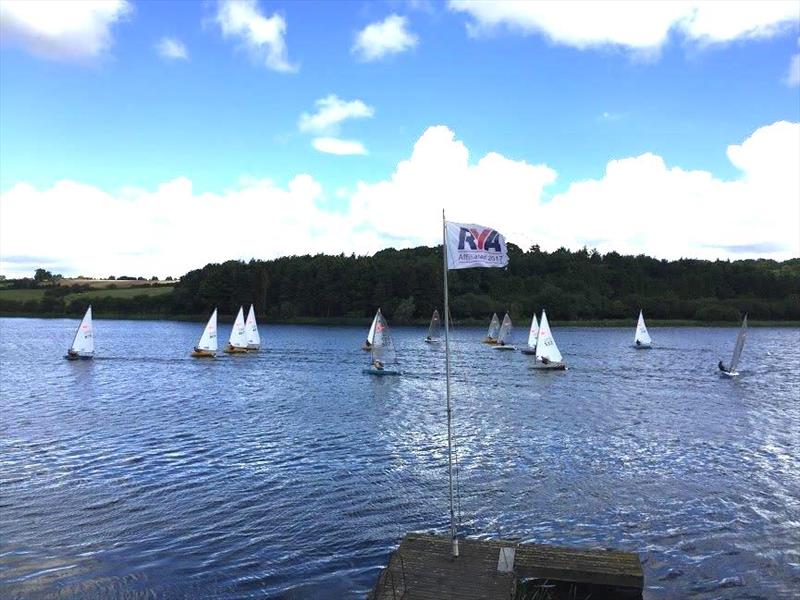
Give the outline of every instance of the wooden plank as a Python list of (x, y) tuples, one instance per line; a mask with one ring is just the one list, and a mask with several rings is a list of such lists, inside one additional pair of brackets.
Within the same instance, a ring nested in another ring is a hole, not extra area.
[[(535, 578), (592, 586), (602, 586), (642, 591), (643, 575), (638, 555), (628, 552), (566, 548), (536, 544), (522, 544), (507, 540), (459, 540), (460, 556), (455, 559), (451, 556), (451, 544), (449, 538), (422, 534), (407, 534), (390, 558), (389, 564), (382, 572), (370, 598), (374, 600), (485, 599), (512, 599), (519, 579)], [(515, 552), (513, 572), (503, 573), (498, 571), (500, 548), (513, 548)]]

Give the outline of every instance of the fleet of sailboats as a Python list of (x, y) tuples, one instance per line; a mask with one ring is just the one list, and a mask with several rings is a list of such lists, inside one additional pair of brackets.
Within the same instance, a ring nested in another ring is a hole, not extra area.
[(77, 329), (72, 343), (65, 356), (67, 360), (87, 360), (93, 358), (94, 352), (94, 341), (92, 317), (92, 309), (90, 305), (87, 309)]
[(215, 308), (206, 325), (197, 344), (192, 351), (191, 356), (199, 358), (215, 358), (217, 351), (217, 309)]
[(643, 313), (640, 309), (634, 340), (634, 347), (638, 349), (648, 349), (652, 348), (652, 341), (644, 321)]
[(489, 327), (486, 335), (482, 343), (484, 343), (492, 345), (497, 343), (498, 336), (500, 331), (501, 325), (498, 315), (494, 313), (491, 319)]
[(248, 344), (243, 311), (243, 307), (240, 306), (229, 337), (229, 341), (224, 351), (229, 354), (243, 354), (248, 352)]
[(521, 353), (529, 355), (535, 355), (536, 351), (536, 347), (539, 330), (539, 326), (535, 312), (532, 318), (528, 336), (527, 347), (521, 349)]
[(745, 313), (737, 338), (730, 364), (726, 366), (720, 359), (718, 367), (723, 376), (734, 377), (738, 376), (739, 372), (737, 371), (747, 334), (747, 315)]
[(516, 350), (516, 347), (510, 344), (510, 340), (512, 329), (512, 322), (508, 313), (506, 313), (503, 320), (496, 339), (496, 343), (494, 346), (494, 350)]

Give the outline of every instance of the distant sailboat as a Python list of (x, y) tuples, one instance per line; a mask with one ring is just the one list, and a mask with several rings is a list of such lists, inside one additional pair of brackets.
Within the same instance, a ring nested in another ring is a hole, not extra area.
[(483, 343), (490, 344), (492, 345), (497, 343), (497, 340), (501, 326), (500, 321), (496, 313), (494, 313), (491, 320), (487, 333), (484, 339), (483, 338)]
[(643, 313), (640, 309), (640, 311), (635, 336), (634, 347), (638, 349), (648, 349), (652, 348), (652, 341), (645, 324)]
[(500, 350), (516, 350), (516, 347), (509, 343), (512, 330), (512, 322), (508, 313), (506, 313), (502, 322), (497, 338), (497, 342), (493, 349)]
[(202, 358), (215, 358), (217, 350), (217, 309), (215, 308), (205, 327), (197, 346), (192, 351), (191, 356)]
[(251, 304), (245, 324), (247, 347), (248, 351), (258, 351), (260, 348), (260, 338), (253, 305)]
[(539, 325), (535, 313), (534, 314), (530, 326), (528, 340), (526, 348), (522, 348), (521, 351), (523, 354), (534, 355), (536, 354), (537, 339), (539, 331)]
[(366, 351), (370, 351), (372, 347), (376, 326), (380, 315), (382, 314), (379, 307), (371, 324), (366, 340), (362, 346), (362, 350)]
[(224, 351), (229, 354), (233, 354), (248, 353), (248, 345), (243, 312), (243, 308), (241, 305), (232, 328), (228, 343)]
[(720, 360), (718, 364), (718, 368), (724, 376), (733, 377), (740, 375), (737, 370), (747, 335), (747, 315), (745, 314), (735, 345), (731, 361), (730, 366), (727, 366)]
[(87, 360), (93, 358), (94, 350), (94, 345), (92, 315), (91, 304), (87, 309), (83, 318), (76, 332), (72, 343), (65, 356), (67, 360)]
[(545, 311), (543, 309), (536, 345), (536, 361), (532, 367), (541, 370), (566, 370), (566, 365), (552, 335)]
[(440, 338), (441, 324), (440, 318), (438, 310), (434, 310), (430, 323), (428, 333), (425, 339), (425, 342), (430, 343), (436, 343), (440, 342)]
[(374, 328), (371, 328), (372, 338), (370, 350), (371, 354), (371, 365), (367, 368), (363, 369), (362, 373), (380, 376), (391, 375), (400, 375), (401, 373), (397, 367), (396, 353), (389, 334), (388, 325), (385, 320), (379, 309), (376, 314), (374, 321)]

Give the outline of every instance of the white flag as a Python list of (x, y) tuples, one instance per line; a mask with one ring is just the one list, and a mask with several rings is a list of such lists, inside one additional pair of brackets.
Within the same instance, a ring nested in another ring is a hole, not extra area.
[(505, 267), (509, 262), (505, 238), (494, 229), (473, 224), (465, 224), (446, 222), (447, 256), (448, 270), (478, 267)]

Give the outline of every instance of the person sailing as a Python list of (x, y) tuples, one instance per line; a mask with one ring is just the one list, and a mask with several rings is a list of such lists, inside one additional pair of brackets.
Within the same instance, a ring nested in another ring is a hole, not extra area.
[(642, 343), (638, 338), (635, 342), (635, 344), (637, 347), (641, 346)]
[(720, 371), (725, 372), (729, 372), (729, 370), (724, 364), (722, 360), (720, 360), (718, 364), (718, 367)]
[(373, 366), (378, 370), (383, 370), (384, 367), (382, 362), (379, 359), (375, 359), (373, 362)]

